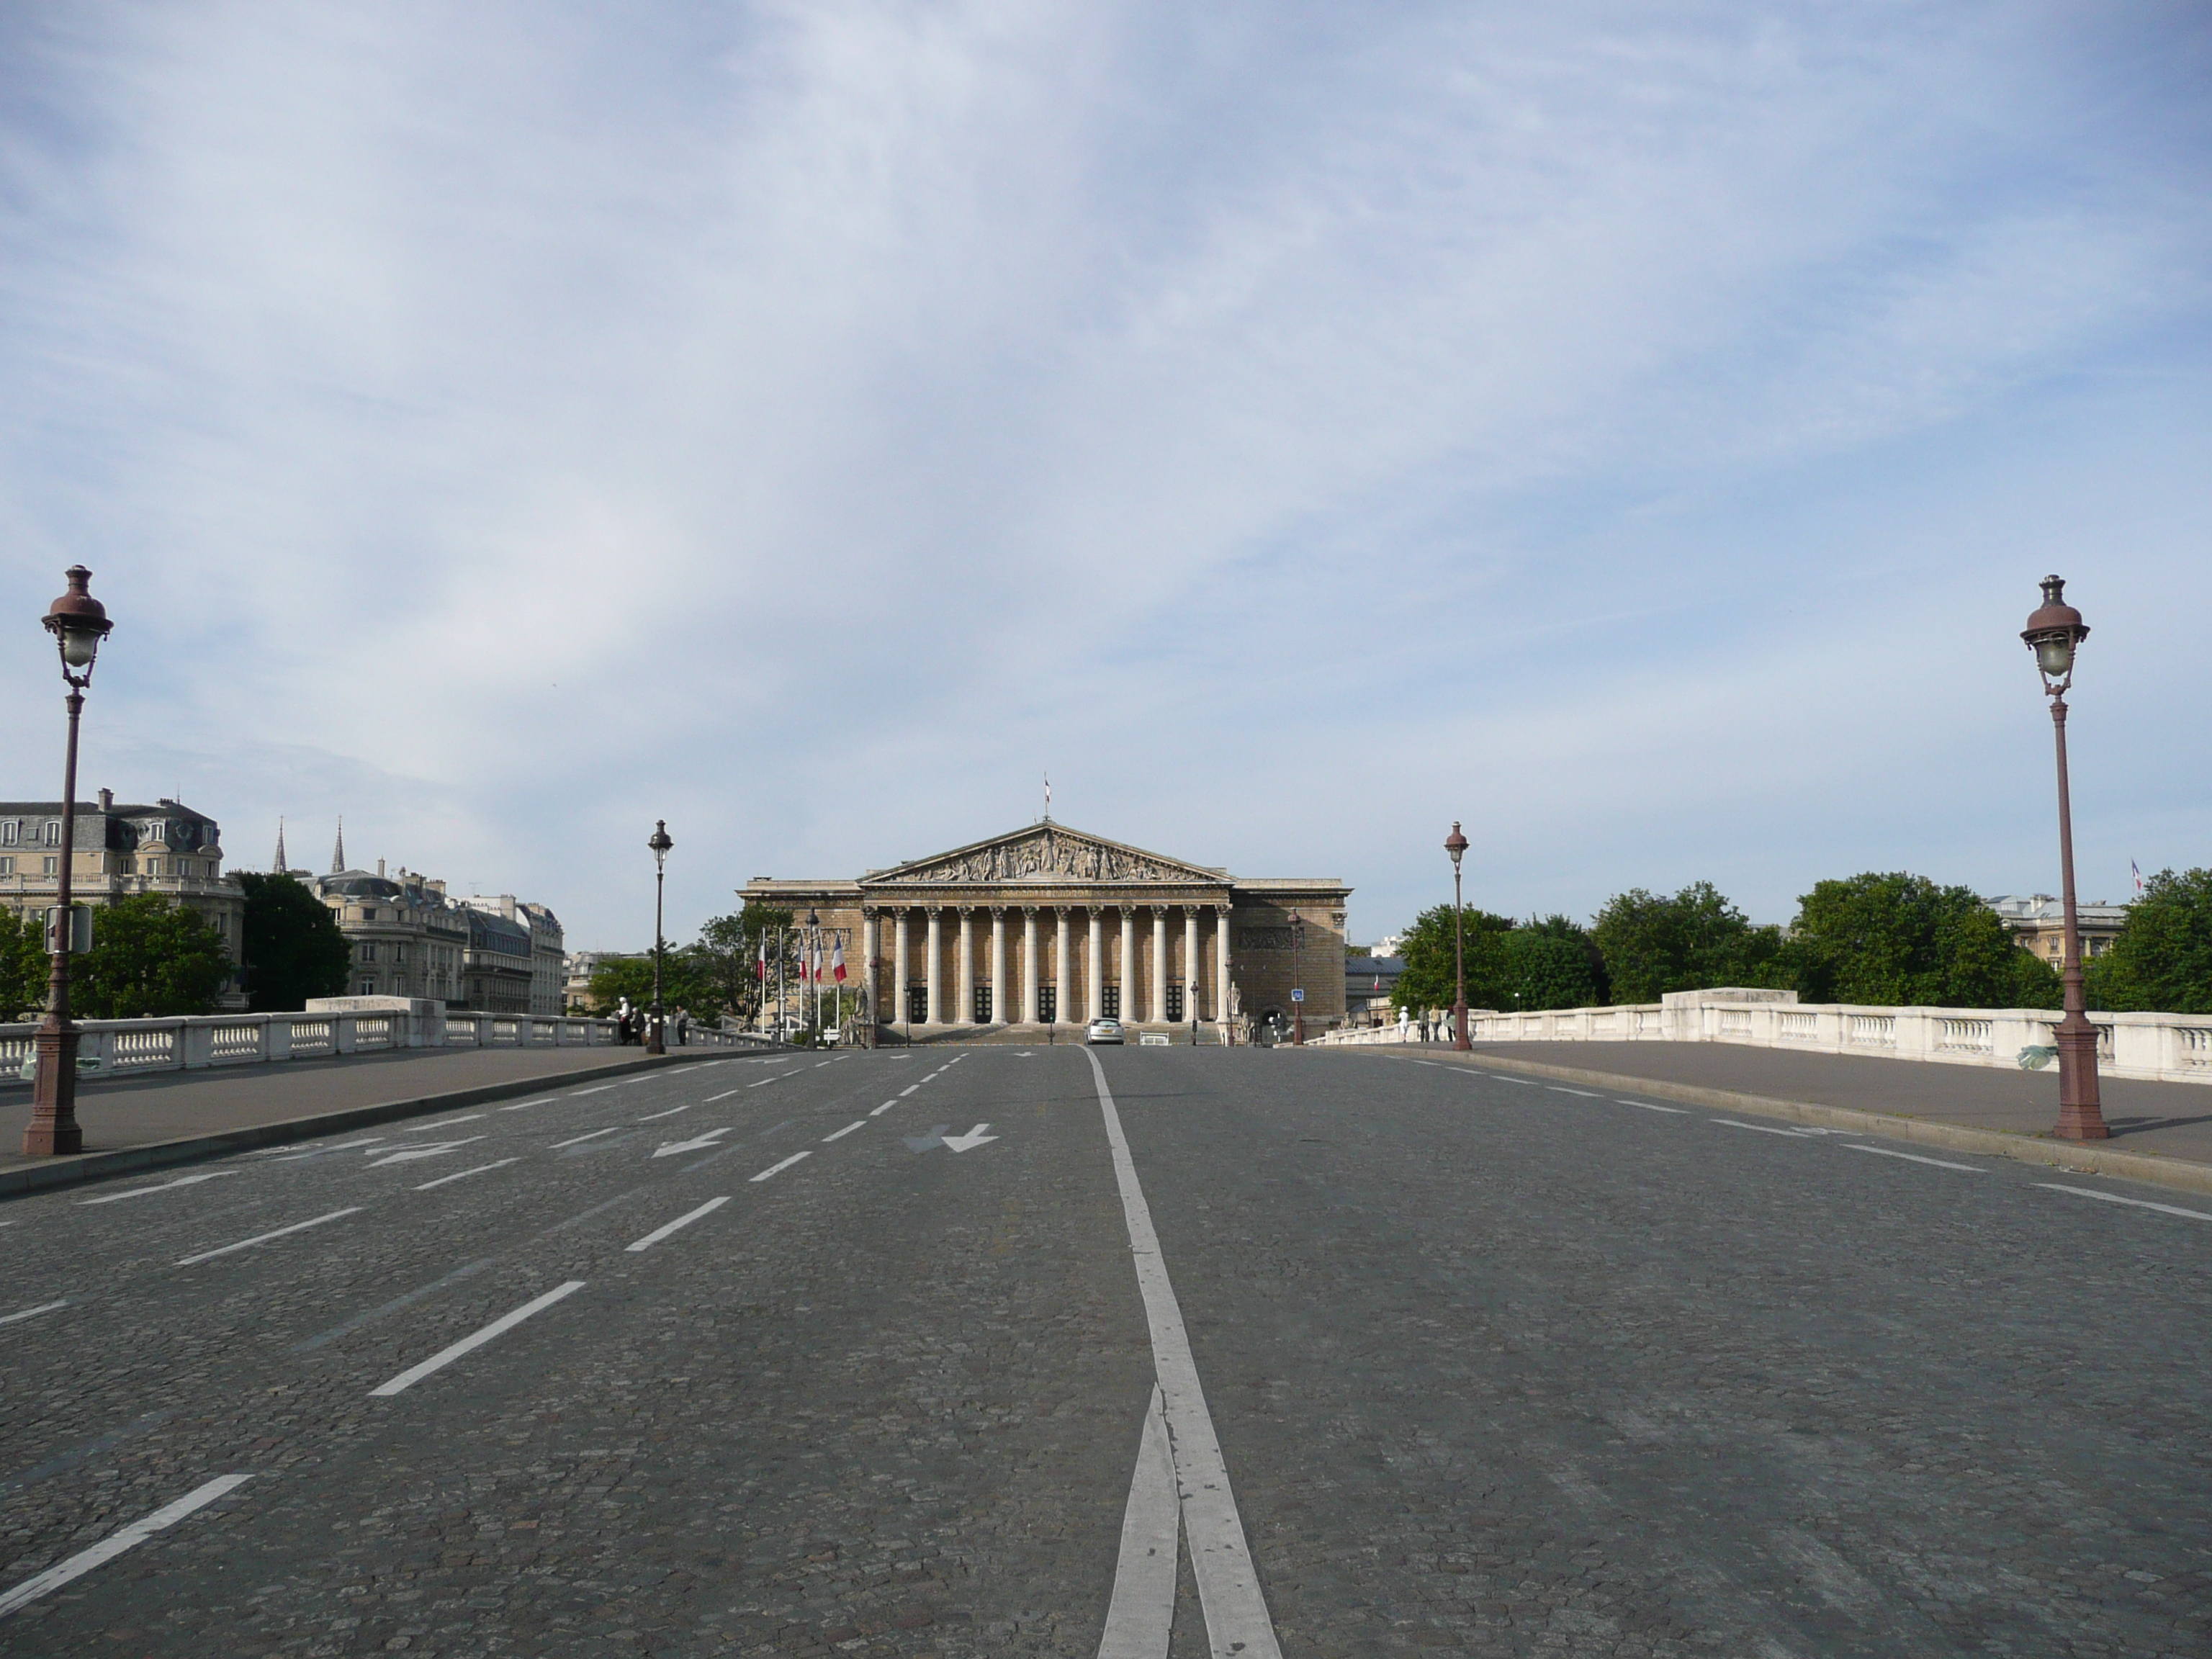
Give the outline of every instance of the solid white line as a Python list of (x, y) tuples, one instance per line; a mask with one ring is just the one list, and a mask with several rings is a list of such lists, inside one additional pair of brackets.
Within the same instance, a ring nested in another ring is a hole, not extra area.
[[(910, 1085), (901, 1091), (901, 1097), (910, 1095), (921, 1086), (919, 1082), (915, 1085)], [(923, 1081), (929, 1080), (926, 1078)]]
[(879, 1115), (884, 1112), (892, 1109), (897, 1103), (896, 1099), (885, 1103), (871, 1111), (869, 1117)]
[(220, 1170), (185, 1175), (159, 1185), (123, 1191), (77, 1200), (80, 1205), (87, 1206), (108, 1204), (196, 1184), (220, 1177), (241, 1173), (235, 1170)]
[(700, 1103), (713, 1103), (729, 1097), (740, 1091), (737, 1089), (733, 1089), (714, 1097), (708, 1097), (706, 1101)]
[(866, 1120), (856, 1121), (823, 1138), (824, 1144), (834, 1141), (864, 1127)]
[(1086, 1046), (1111, 1152), (1140, 1293), (1146, 1308), (1192, 1563), (1212, 1653), (1244, 1659), (1280, 1659), (1280, 1650), (1252, 1561), (1222, 1453), (1206, 1403), (1177, 1303), (1102, 1064)]
[(571, 1280), (554, 1288), (371, 1390), (371, 1397), (396, 1395), (415, 1383), (584, 1286), (585, 1281)]
[(1115, 1575), (1098, 1659), (1164, 1659), (1170, 1650), (1178, 1554), (1180, 1515), (1173, 1462), (1160, 1392), (1157, 1385), (1152, 1392), (1127, 1504)]
[(655, 1230), (625, 1248), (629, 1252), (641, 1252), (686, 1226), (710, 1213), (729, 1201), (728, 1196), (715, 1197), (695, 1209)]
[(2033, 1183), (2045, 1189), (2070, 1193), (2105, 1201), (2139, 1207), (2182, 1217), (2212, 1221), (2212, 1214), (2152, 1201), (2126, 1197), (2100, 1190), (2051, 1183)]
[(615, 1133), (621, 1126), (614, 1126), (568, 1139), (559, 1143), (554, 1143), (548, 1150), (556, 1150), (578, 1144)]
[(68, 1305), (67, 1297), (0, 1317), (0, 1325), (6, 1325), (31, 1318), (49, 1311), (54, 1310)]
[(273, 1239), (312, 1228), (358, 1212), (364, 1206), (349, 1207), (228, 1245), (184, 1258), (173, 1265), (180, 1267), (191, 1265), (244, 1249)]
[(427, 1190), (468, 1177), (472, 1175), (501, 1168), (520, 1161), (518, 1158), (507, 1158), (483, 1166), (478, 1166), (420, 1184), (414, 1189), (419, 1191)]
[(1587, 1091), (1559, 1085), (1546, 1085), (1550, 1091), (1563, 1092), (1588, 1098), (1601, 1098), (1601, 1097), (1591, 1091)]
[(98, 1543), (67, 1559), (0, 1595), (0, 1617), (3, 1617), (52, 1590), (68, 1583), (131, 1549), (154, 1534), (174, 1524), (252, 1478), (252, 1474), (233, 1474), (209, 1481), (179, 1499), (121, 1528)]
[(1969, 1165), (1869, 1145), (1854, 1143), (1845, 1145), (1843, 1149), (1856, 1151), (1911, 1161), (1936, 1167), (1975, 1173), (1987, 1172), (1984, 1166)]
[(1632, 1100), (1617, 1099), (1617, 1103), (1627, 1104), (1643, 1109), (1674, 1115), (1687, 1115), (1687, 1109)]
[(481, 1120), (485, 1115), (473, 1114), (441, 1120), (436, 1122), (407, 1127), (396, 1132), (402, 1133), (412, 1133)]
[(537, 1105), (549, 1103), (556, 1097), (545, 1097), (514, 1104), (499, 1107), (500, 1111), (511, 1111), (522, 1109)]
[(1750, 1124), (1731, 1120), (1715, 1119), (1709, 1121), (1723, 1126), (1785, 1136), (1790, 1138), (1808, 1138), (1797, 1130), (1772, 1126)]
[(750, 1178), (752, 1182), (763, 1182), (811, 1155), (811, 1149), (793, 1155)]
[[(639, 1123), (653, 1121), (692, 1109), (692, 1104), (686, 1104), (661, 1113), (650, 1115), (646, 1118), (635, 1121)], [(716, 1096), (716, 1099), (723, 1097)]]

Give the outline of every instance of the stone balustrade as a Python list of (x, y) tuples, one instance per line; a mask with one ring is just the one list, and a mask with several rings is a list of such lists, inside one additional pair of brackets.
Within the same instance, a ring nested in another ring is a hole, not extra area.
[[(79, 1070), (83, 1076), (111, 1076), (347, 1055), (402, 1048), (599, 1047), (619, 1042), (614, 1021), (581, 1018), (442, 1012), (431, 1003), (425, 1011), (315, 1012), (80, 1022)], [(0, 1085), (28, 1081), (35, 1024), (0, 1024)], [(689, 1047), (763, 1047), (762, 1036), (694, 1024), (687, 1031)]]
[[(1470, 1011), (1470, 1040), (1480, 1045), (1520, 1042), (1703, 1042), (1923, 1061), (2014, 1067), (2055, 1044), (2056, 1011), (1799, 1005), (1795, 992), (1730, 988), (1669, 994), (1660, 1003), (1516, 1013)], [(2116, 1078), (2212, 1084), (2212, 1015), (2100, 1012), (2091, 1016), (2099, 1031), (2100, 1073)], [(1416, 1027), (1386, 1026), (1333, 1032), (1308, 1041), (1332, 1046), (1402, 1043), (1414, 1039)]]

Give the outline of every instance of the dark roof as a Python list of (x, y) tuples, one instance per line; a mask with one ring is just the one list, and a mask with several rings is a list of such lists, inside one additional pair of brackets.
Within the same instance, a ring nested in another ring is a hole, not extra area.
[(498, 915), (471, 908), (465, 908), (471, 947), (489, 948), (501, 953), (529, 957), (532, 952), (532, 935), (529, 927)]
[(318, 890), (325, 895), (386, 898), (399, 898), (405, 895), (399, 883), (365, 872), (348, 871), (317, 878)]
[[(149, 804), (117, 804), (103, 809), (96, 800), (78, 802), (76, 811), (78, 815), (92, 815), (102, 813), (116, 817), (155, 817), (211, 823), (216, 821), (204, 813), (173, 801)], [(29, 802), (0, 802), (0, 816), (59, 816), (63, 806), (58, 799)]]

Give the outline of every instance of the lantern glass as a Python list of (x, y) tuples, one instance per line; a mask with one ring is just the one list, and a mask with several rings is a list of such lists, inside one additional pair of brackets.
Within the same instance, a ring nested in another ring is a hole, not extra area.
[(2035, 649), (2039, 668), (2044, 674), (2053, 678), (2062, 678), (2070, 672), (2075, 655), (2075, 641), (2069, 633), (2055, 632), (2043, 636), (2035, 642)]
[(61, 649), (64, 662), (72, 668), (84, 668), (93, 665), (100, 641), (100, 631), (95, 628), (65, 625), (61, 629)]

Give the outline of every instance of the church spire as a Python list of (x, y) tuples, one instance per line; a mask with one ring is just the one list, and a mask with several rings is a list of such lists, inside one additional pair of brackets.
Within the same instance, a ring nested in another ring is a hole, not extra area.
[(332, 874), (341, 873), (347, 868), (343, 836), (343, 817), (339, 818), (331, 871)]
[(271, 870), (275, 873), (284, 873), (289, 867), (284, 834), (283, 819), (280, 815), (280, 823)]

